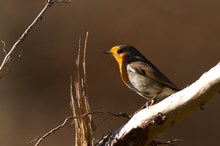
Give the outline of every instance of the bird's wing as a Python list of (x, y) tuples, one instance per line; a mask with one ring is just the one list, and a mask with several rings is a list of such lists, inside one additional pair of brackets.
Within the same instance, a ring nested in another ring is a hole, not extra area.
[(129, 63), (127, 67), (130, 71), (135, 72), (143, 76), (146, 76), (161, 83), (174, 89), (179, 90), (171, 81), (156, 68), (152, 63), (148, 62), (139, 61), (135, 61), (130, 63)]

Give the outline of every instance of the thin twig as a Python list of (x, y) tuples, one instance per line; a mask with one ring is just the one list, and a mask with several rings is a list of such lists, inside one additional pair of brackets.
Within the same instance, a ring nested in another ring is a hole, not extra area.
[(67, 117), (62, 124), (54, 128), (45, 134), (41, 137), (40, 138), (34, 146), (38, 146), (42, 141), (43, 140), (48, 136), (58, 130), (64, 126), (65, 126), (66, 123), (70, 120), (74, 118), (73, 116), (69, 116), (71, 117)]
[(37, 141), (35, 145), (33, 146), (39, 146), (39, 145), (45, 138), (53, 133), (54, 133), (58, 130), (65, 126), (68, 121), (71, 120), (78, 118), (82, 118), (90, 115), (97, 114), (107, 114), (112, 116), (116, 116), (127, 117), (123, 115), (125, 114), (118, 113), (118, 114), (102, 110), (98, 110), (90, 113), (85, 113), (79, 116), (70, 116), (65, 119), (63, 123), (52, 129), (48, 132), (43, 135), (44, 136), (39, 136), (33, 140), (32, 140), (26, 144), (30, 144), (34, 142), (35, 141)]
[(85, 77), (87, 77), (86, 74), (86, 64), (85, 66), (86, 58), (86, 53), (88, 38), (89, 32), (87, 32), (86, 35), (84, 46), (83, 60), (82, 65), (83, 63), (83, 67), (84, 81), (84, 85), (86, 86), (85, 89), (85, 96), (87, 96), (88, 92), (87, 78)]
[[(50, 7), (57, 1), (49, 0), (48, 0), (45, 6), (44, 7), (34, 20), (27, 28), (19, 38), (14, 44), (8, 53), (7, 53), (0, 66), (0, 78), (2, 78), (7, 72), (8, 71), (7, 67), (7, 63), (9, 63), (11, 59), (10, 59), (13, 53), (15, 53), (17, 50), (18, 45), (21, 44), (21, 43), (29, 33), (29, 31), (33, 29), (33, 28), (37, 23), (37, 21), (38, 23), (40, 19), (41, 20), (43, 15), (49, 7)], [(59, 0), (59, 3), (63, 2), (64, 3), (68, 3), (72, 1), (69, 1)], [(5, 67), (7, 70), (4, 70)], [(5, 53), (5, 50), (4, 51)]]
[(61, 3), (67, 3), (68, 4), (72, 2), (72, 0), (54, 0), (54, 2)]
[(7, 55), (7, 53), (5, 49), (6, 44), (3, 40), (1, 41), (3, 45), (3, 50), (6, 55)]
[(181, 141), (184, 139), (180, 139), (177, 138), (164, 142), (157, 140), (157, 139), (152, 142), (151, 145), (153, 146), (156, 145), (154, 146), (162, 145), (173, 146), (177, 146), (179, 145), (173, 143), (176, 142)]
[(41, 137), (39, 136), (36, 137), (36, 138), (28, 142), (27, 144), (31, 144), (36, 141)]

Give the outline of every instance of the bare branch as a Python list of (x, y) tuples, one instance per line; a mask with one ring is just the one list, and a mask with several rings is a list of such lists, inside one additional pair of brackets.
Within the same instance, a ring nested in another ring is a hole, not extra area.
[[(43, 15), (49, 7), (50, 7), (57, 1), (49, 0), (48, 0), (45, 6), (44, 7), (34, 20), (27, 28), (19, 38), (14, 44), (8, 53), (7, 53), (0, 66), (0, 78), (1, 78), (7, 73), (9, 69), (8, 70), (8, 65), (11, 61), (12, 65), (14, 61), (15, 62), (16, 58), (15, 60), (11, 59), (15, 53), (17, 50), (18, 52), (18, 47), (21, 43), (26, 37), (29, 33), (29, 31), (33, 29), (42, 17)], [(63, 2), (64, 3), (68, 3), (72, 1), (59, 0), (59, 3)], [(3, 48), (4, 52), (6, 52), (5, 49), (4, 50)], [(18, 54), (20, 54), (19, 52)]]
[(73, 116), (69, 116), (71, 117), (67, 117), (62, 124), (54, 128), (45, 134), (41, 137), (40, 138), (34, 146), (38, 146), (46, 137), (55, 132), (64, 126), (65, 126), (68, 121), (74, 118)]
[(125, 117), (127, 118), (124, 113), (122, 114), (123, 113), (118, 113), (118, 114), (102, 110), (98, 110), (90, 113), (85, 113), (79, 116), (70, 116), (65, 119), (63, 123), (52, 129), (48, 132), (43, 135), (44, 136), (39, 136), (27, 143), (28, 144), (30, 144), (36, 141), (37, 141), (35, 145), (33, 146), (39, 146), (42, 141), (47, 137), (53, 133), (54, 133), (66, 125), (68, 121), (75, 119), (83, 118), (90, 115), (97, 114), (102, 114), (107, 115), (105, 114), (110, 115), (107, 117), (111, 116), (115, 116), (119, 117), (117, 116)]
[(153, 141), (156, 136), (166, 130), (172, 127), (185, 119), (195, 112), (202, 108), (214, 95), (220, 91), (220, 63), (214, 67), (200, 77), (196, 82), (182, 90), (174, 94), (160, 102), (144, 109), (135, 114), (126, 124), (117, 130), (106, 136), (98, 143), (97, 142), (96, 146), (122, 146), (126, 145), (133, 146), (137, 146), (150, 145)]

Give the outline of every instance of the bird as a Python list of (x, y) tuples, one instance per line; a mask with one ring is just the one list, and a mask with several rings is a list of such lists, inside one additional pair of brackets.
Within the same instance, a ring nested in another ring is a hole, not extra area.
[(146, 58), (136, 48), (130, 45), (117, 45), (112, 47), (109, 51), (104, 51), (104, 54), (108, 54), (113, 56), (116, 60), (119, 66), (120, 75), (124, 83), (132, 90), (143, 97), (147, 100), (147, 106), (150, 106), (157, 103), (161, 101), (167, 97), (179, 91), (178, 87), (176, 86), (162, 73)]

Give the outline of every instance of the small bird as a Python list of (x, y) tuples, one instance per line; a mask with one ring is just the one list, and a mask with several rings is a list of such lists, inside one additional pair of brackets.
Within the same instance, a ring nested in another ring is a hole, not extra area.
[(121, 77), (123, 81), (129, 88), (137, 93), (143, 97), (147, 99), (147, 105), (149, 106), (155, 104), (179, 90), (168, 78), (164, 75), (148, 60), (134, 47), (130, 45), (119, 45), (111, 48), (110, 51), (106, 51), (103, 53), (112, 55), (117, 61), (119, 66), (120, 74)]

